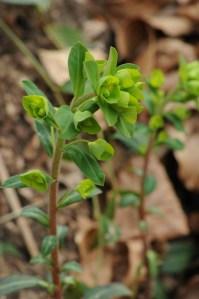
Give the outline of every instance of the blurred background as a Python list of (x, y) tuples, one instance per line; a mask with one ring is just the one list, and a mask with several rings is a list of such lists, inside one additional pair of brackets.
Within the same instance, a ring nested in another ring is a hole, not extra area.
[[(153, 68), (161, 68), (166, 74), (165, 90), (170, 90), (177, 84), (177, 72), (180, 56), (189, 61), (197, 60), (199, 56), (199, 0), (181, 0), (48, 0), (0, 0), (0, 179), (4, 180), (9, 176), (31, 168), (49, 168), (49, 163), (33, 131), (32, 123), (25, 115), (21, 106), (21, 99), (24, 94), (21, 85), (22, 79), (29, 79), (35, 82), (48, 96), (55, 105), (65, 102), (69, 103), (72, 97), (70, 84), (68, 80), (67, 57), (71, 46), (80, 40), (98, 59), (107, 57), (109, 47), (114, 46), (118, 49), (120, 62), (130, 62), (138, 64), (146, 77)], [(193, 115), (186, 123), (186, 134), (181, 133), (181, 137), (187, 147), (179, 152), (163, 149), (154, 156), (151, 163), (151, 170), (158, 178), (158, 188), (149, 198), (151, 204), (158, 206), (165, 216), (149, 216), (150, 230), (150, 243), (165, 258), (161, 269), (160, 295), (156, 298), (199, 299), (199, 267), (198, 244), (199, 222), (199, 120), (197, 111), (193, 111)], [(68, 226), (67, 237), (62, 254), (62, 260), (78, 260), (84, 267), (84, 271), (79, 276), (85, 283), (91, 285), (108, 283), (112, 281), (121, 281), (130, 284), (132, 274), (140, 259), (141, 248), (135, 227), (136, 219), (128, 208), (118, 209), (115, 221), (121, 232), (120, 236), (113, 236), (113, 243), (105, 248), (106, 258), (97, 275), (93, 275), (96, 269), (96, 250), (92, 248), (91, 241), (96, 232), (96, 224), (92, 217), (92, 205), (89, 201), (61, 212), (59, 222)], [(16, 272), (29, 273), (42, 273), (43, 269), (38, 266), (33, 267), (28, 264), (30, 257), (36, 253), (43, 233), (38, 226), (29, 221), (21, 223), (18, 217), (18, 210), (35, 202), (41, 208), (45, 203), (41, 196), (30, 190), (22, 189), (17, 191), (0, 191), (0, 277)], [(125, 188), (131, 187), (132, 181), (137, 184), (136, 179), (128, 167), (140, 166), (140, 160), (117, 143), (117, 155), (113, 163), (117, 184)], [(81, 173), (72, 164), (68, 163), (62, 167), (61, 187), (70, 189), (80, 181)], [(25, 299), (46, 298), (43, 293), (26, 290), (17, 295), (6, 297), (12, 299)], [(110, 173), (107, 177), (105, 192), (101, 201), (102, 210), (110, 190)], [(101, 121), (105, 131), (107, 126)]]

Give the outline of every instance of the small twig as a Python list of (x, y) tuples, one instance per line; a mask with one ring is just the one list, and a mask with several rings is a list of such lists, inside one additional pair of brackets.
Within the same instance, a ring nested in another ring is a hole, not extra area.
[[(18, 218), (16, 221), (19, 228), (23, 237), (24, 241), (31, 256), (36, 256), (38, 253), (38, 249), (37, 244), (34, 238), (30, 227), (26, 219), (22, 218)], [(20, 201), (15, 190), (13, 189), (3, 189), (3, 191), (8, 201), (8, 203), (10, 207), (14, 213), (19, 213), (20, 210), (21, 212), (21, 206)], [(1, 152), (0, 155), (0, 177), (1, 181), (5, 181), (9, 178), (9, 174), (6, 166), (2, 157)]]
[(51, 90), (53, 93), (58, 104), (64, 104), (65, 102), (60, 92), (58, 87), (53, 83), (48, 74), (37, 59), (27, 47), (23, 41), (16, 35), (4, 21), (0, 17), (0, 28), (7, 36), (16, 46), (21, 52), (31, 63), (38, 73), (42, 78)]

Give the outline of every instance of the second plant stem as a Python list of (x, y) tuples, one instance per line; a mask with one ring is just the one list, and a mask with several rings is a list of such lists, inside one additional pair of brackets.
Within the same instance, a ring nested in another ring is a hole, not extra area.
[[(52, 164), (51, 175), (53, 179), (53, 181), (50, 187), (49, 200), (49, 235), (52, 235), (57, 237), (57, 205), (58, 183), (58, 179), (60, 168), (60, 167), (62, 156), (64, 142), (62, 139), (58, 138), (55, 148), (54, 153)], [(52, 280), (55, 286), (55, 289), (53, 297), (55, 299), (61, 299), (62, 297), (61, 283), (59, 273), (60, 275), (59, 262), (58, 241), (57, 244), (51, 254), (52, 262), (52, 271), (51, 269)]]

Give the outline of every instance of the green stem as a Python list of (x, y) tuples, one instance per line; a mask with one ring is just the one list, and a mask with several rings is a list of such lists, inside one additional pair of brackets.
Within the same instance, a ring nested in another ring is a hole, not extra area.
[(96, 96), (96, 94), (94, 93), (89, 93), (80, 97), (74, 97), (72, 100), (70, 105), (71, 109), (72, 110), (83, 103), (87, 100), (88, 100)]
[(36, 58), (26, 46), (22, 40), (17, 36), (3, 20), (3, 19), (0, 18), (0, 28), (16, 46), (22, 53), (23, 55), (27, 57), (27, 58), (31, 63), (38, 73), (42, 78), (51, 90), (53, 93), (59, 105), (66, 103), (65, 102), (60, 92), (58, 87), (52, 82), (48, 75), (48, 74), (37, 59)]
[[(57, 204), (58, 182), (58, 178), (60, 169), (60, 165), (62, 157), (63, 148), (64, 142), (62, 139), (58, 139), (56, 144), (53, 158), (52, 165), (51, 175), (54, 180), (50, 187), (49, 200), (49, 219), (50, 223), (49, 234), (52, 235), (57, 236)], [(53, 295), (53, 299), (60, 299), (62, 298), (62, 294), (60, 278), (59, 273), (60, 273), (59, 266), (59, 259), (58, 244), (54, 250), (53, 250), (51, 255), (52, 259), (52, 268), (51, 273), (53, 282), (55, 286), (55, 291)]]
[[(149, 164), (152, 150), (153, 148), (155, 138), (154, 134), (152, 134), (149, 139), (149, 140), (145, 156), (144, 155), (143, 168), (143, 173), (141, 178), (140, 191), (140, 205), (138, 210), (139, 216), (139, 221), (141, 221), (146, 222), (146, 218), (145, 199), (145, 192), (144, 188), (146, 177), (147, 177)], [(146, 294), (148, 299), (150, 299), (151, 295), (150, 288), (150, 281), (148, 265), (147, 256), (147, 252), (149, 248), (148, 245), (147, 234), (145, 231), (141, 231), (141, 236), (143, 244), (143, 262), (146, 268), (147, 274), (147, 279), (148, 281), (146, 289)]]

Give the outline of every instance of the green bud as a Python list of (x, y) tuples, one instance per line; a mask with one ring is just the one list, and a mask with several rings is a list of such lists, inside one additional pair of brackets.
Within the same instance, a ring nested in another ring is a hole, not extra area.
[(130, 97), (131, 97), (129, 93), (124, 91), (120, 91), (120, 96), (117, 103), (117, 106), (125, 108), (129, 108), (128, 107), (130, 101)]
[(134, 107), (131, 107), (127, 109), (122, 113), (121, 112), (121, 116), (127, 123), (131, 124), (134, 124), (136, 122), (137, 118), (137, 109), (134, 105)]
[(117, 71), (116, 76), (118, 77), (121, 89), (127, 89), (132, 87), (135, 83), (141, 76), (141, 75), (138, 69), (131, 69), (126, 68), (124, 69), (119, 69), (121, 70)]
[(75, 189), (77, 190), (75, 191), (78, 191), (83, 199), (87, 198), (95, 187), (95, 185), (93, 181), (89, 179), (85, 179), (81, 181)]
[(181, 120), (185, 120), (188, 116), (189, 114), (187, 108), (183, 107), (177, 107), (174, 111), (175, 115)]
[(114, 154), (114, 150), (112, 146), (107, 142), (103, 139), (97, 139), (96, 141), (90, 142), (88, 144), (90, 152), (97, 158), (95, 159), (102, 160), (102, 161), (109, 160)]
[(100, 127), (99, 125), (92, 115), (93, 114), (89, 111), (76, 111), (74, 115), (74, 124), (76, 129), (90, 134), (95, 134), (99, 132), (101, 128)]
[(160, 88), (164, 83), (165, 82), (165, 78), (164, 74), (161, 70), (157, 69), (154, 69), (151, 74), (149, 79), (149, 83), (152, 87), (156, 88)]
[(107, 103), (112, 104), (117, 103), (118, 99), (120, 95), (119, 84), (119, 80), (117, 77), (113, 76), (109, 75), (111, 76), (106, 76), (102, 78), (101, 78), (98, 89), (98, 95), (102, 97)]
[(49, 110), (49, 106), (47, 98), (43, 97), (45, 96), (33, 95), (23, 96), (23, 101), (22, 103), (25, 110), (28, 114), (30, 116), (34, 118), (35, 119), (44, 119), (48, 116)]
[(149, 125), (150, 129), (155, 130), (162, 128), (164, 126), (164, 122), (162, 116), (160, 115), (155, 115), (153, 116), (152, 116), (149, 122)]
[(195, 96), (199, 96), (199, 78), (198, 81), (194, 80), (188, 81), (186, 84), (187, 89), (189, 93)]
[(186, 81), (194, 80), (199, 81), (199, 61), (194, 61), (190, 63), (185, 63), (187, 62), (183, 61), (180, 66), (179, 72), (180, 80), (184, 83), (188, 82)]
[(168, 140), (169, 136), (167, 132), (166, 131), (162, 131), (158, 134), (157, 139), (157, 143), (160, 144), (164, 143)]
[(20, 175), (20, 179), (23, 184), (27, 186), (25, 187), (30, 187), (34, 189), (39, 192), (44, 192), (48, 190), (48, 187), (51, 182), (52, 182), (52, 178), (40, 170), (36, 169), (34, 169)]

